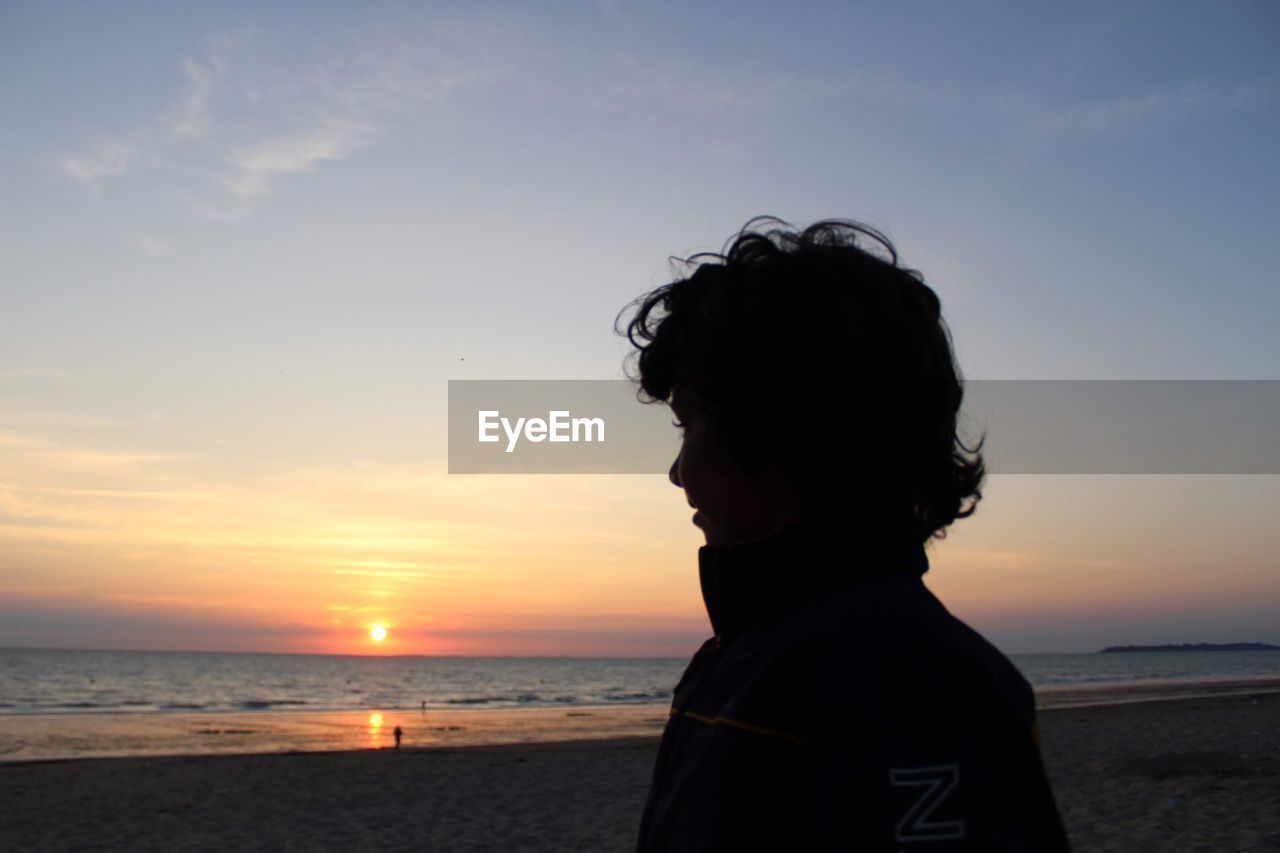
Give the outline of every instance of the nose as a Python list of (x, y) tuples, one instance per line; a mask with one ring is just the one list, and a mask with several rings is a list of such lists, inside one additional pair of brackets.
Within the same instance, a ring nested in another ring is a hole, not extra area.
[(682, 487), (682, 484), (679, 478), (679, 468), (681, 456), (678, 453), (669, 470), (669, 479), (671, 483), (677, 487)]

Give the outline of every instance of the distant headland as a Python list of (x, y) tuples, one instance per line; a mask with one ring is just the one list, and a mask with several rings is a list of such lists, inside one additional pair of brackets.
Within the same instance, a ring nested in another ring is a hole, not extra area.
[(1109, 646), (1101, 650), (1102, 653), (1150, 652), (1193, 652), (1216, 651), (1280, 651), (1280, 646), (1265, 643), (1251, 642), (1249, 643), (1193, 643), (1154, 645), (1135, 645)]

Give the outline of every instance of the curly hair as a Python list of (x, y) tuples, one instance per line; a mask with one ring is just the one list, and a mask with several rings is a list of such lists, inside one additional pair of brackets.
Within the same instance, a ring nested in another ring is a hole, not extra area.
[[(981, 438), (973, 448), (966, 446), (956, 429), (964, 388), (938, 298), (916, 270), (901, 267), (891, 240), (870, 226), (846, 220), (823, 220), (801, 230), (770, 216), (750, 220), (721, 253), (703, 253), (675, 261), (689, 274), (633, 300), (619, 315), (614, 327), (638, 350), (638, 396), (645, 403), (669, 402), (674, 388), (686, 382), (697, 393), (715, 435), (745, 470), (758, 472), (778, 467), (805, 497), (809, 517), (863, 523), (923, 540), (944, 537), (947, 525), (974, 512), (985, 475)], [(623, 331), (617, 325), (632, 307), (635, 312)]]

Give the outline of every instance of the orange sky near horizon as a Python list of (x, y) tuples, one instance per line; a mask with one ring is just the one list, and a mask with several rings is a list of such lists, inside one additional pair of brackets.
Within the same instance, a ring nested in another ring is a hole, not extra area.
[[(44, 614), (42, 630), (0, 634), (0, 644), (353, 654), (528, 655), (682, 655), (708, 631), (697, 582), (697, 549), (702, 542), (679, 491), (662, 476), (451, 476), (431, 467), (358, 465), (267, 473), (229, 484), (193, 456), (139, 453), (26, 438), (11, 431), (0, 433), (0, 508), (11, 520), (0, 527), (6, 569), (0, 576), (0, 595), (11, 609)], [(1275, 597), (1274, 555), (1264, 536), (1279, 489), (1269, 477), (1003, 477), (992, 477), (979, 512), (930, 547), (929, 585), (958, 614), (1013, 651), (1068, 650), (1125, 641), (1198, 641), (1206, 634), (1180, 632), (1187, 613), (1252, 613)], [(1243, 634), (1215, 633), (1213, 640), (1271, 640), (1247, 616), (1230, 620)], [(385, 625), (390, 636), (379, 644), (368, 637), (373, 623)], [(1088, 640), (1071, 626), (1092, 625)]]

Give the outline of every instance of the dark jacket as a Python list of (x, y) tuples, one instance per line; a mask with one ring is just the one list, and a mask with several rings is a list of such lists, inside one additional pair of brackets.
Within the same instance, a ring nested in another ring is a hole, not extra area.
[(929, 563), (921, 544), (858, 550), (849, 542), (800, 526), (761, 542), (699, 550), (700, 578), (714, 636), (699, 649), (676, 687), (641, 825), (639, 851), (841, 850), (846, 851), (1066, 851), (1067, 842), (1041, 760), (1031, 687), (999, 651), (948, 612), (921, 582)]

